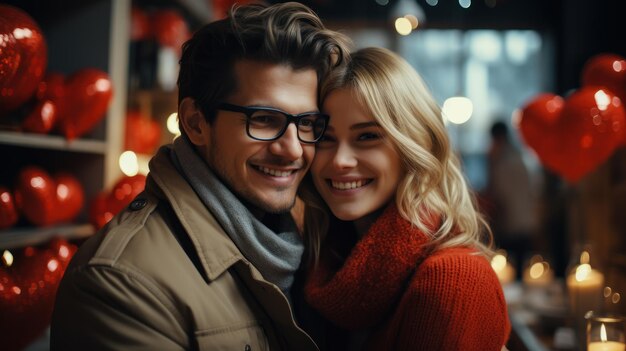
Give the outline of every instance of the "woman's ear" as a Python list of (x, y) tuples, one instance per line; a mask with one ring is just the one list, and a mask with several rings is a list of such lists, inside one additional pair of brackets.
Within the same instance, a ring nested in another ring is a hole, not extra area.
[(197, 146), (207, 145), (209, 141), (210, 126), (201, 110), (198, 108), (193, 98), (187, 97), (182, 100), (179, 106), (179, 117), (180, 123), (185, 133), (193, 144)]

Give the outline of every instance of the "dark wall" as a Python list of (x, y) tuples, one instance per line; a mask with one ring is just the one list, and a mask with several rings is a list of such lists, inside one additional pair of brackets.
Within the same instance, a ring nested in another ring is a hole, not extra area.
[(574, 0), (564, 2), (561, 6), (562, 17), (557, 38), (557, 66), (555, 70), (557, 75), (558, 89), (561, 94), (580, 86), (580, 73), (586, 61), (591, 57), (597, 54), (610, 52), (626, 57), (626, 26), (624, 22), (626, 7), (626, 2), (621, 0)]

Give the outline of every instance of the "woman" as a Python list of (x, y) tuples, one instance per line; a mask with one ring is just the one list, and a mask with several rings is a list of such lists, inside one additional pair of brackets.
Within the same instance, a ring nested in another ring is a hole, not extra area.
[(324, 244), (309, 242), (309, 253), (313, 263), (305, 288), (306, 300), (334, 325), (350, 330), (350, 349), (389, 350), (501, 350), (510, 332), (504, 297), (498, 280), (486, 259), (492, 254), (480, 235), (490, 235), (489, 229), (477, 211), (450, 144), (439, 109), (418, 74), (400, 57), (385, 49), (368, 48), (355, 52), (350, 64), (336, 72), (322, 87), (323, 110), (332, 117), (325, 136), (318, 145), (310, 176), (301, 193), (307, 204), (305, 215), (305, 232), (327, 233)]

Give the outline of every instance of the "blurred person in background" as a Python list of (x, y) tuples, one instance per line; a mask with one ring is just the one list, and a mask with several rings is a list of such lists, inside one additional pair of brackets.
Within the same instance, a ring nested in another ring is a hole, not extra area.
[(487, 211), (496, 246), (507, 251), (508, 257), (511, 258), (516, 267), (517, 277), (521, 277), (523, 264), (533, 247), (533, 237), (537, 223), (537, 217), (531, 179), (528, 169), (523, 160), (521, 152), (512, 142), (507, 125), (504, 121), (496, 121), (490, 129), (491, 143), (487, 156), (488, 172), (487, 185), (483, 195), (486, 202)]

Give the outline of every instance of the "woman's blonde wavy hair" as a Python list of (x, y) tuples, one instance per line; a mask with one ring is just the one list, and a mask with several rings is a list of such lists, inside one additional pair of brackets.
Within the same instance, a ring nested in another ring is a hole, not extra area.
[[(488, 225), (477, 209), (475, 198), (468, 188), (460, 167), (459, 161), (452, 149), (441, 115), (441, 111), (419, 74), (402, 58), (389, 50), (380, 48), (366, 48), (353, 53), (349, 63), (333, 71), (321, 85), (321, 102), (333, 91), (340, 89), (349, 89), (356, 99), (376, 120), (386, 133), (387, 139), (399, 153), (405, 173), (397, 188), (395, 200), (400, 214), (432, 239), (432, 249), (463, 246), (472, 247), (487, 257), (491, 256), (492, 236)], [(319, 256), (321, 243), (329, 229), (330, 211), (316, 191), (309, 175), (300, 189), (300, 195), (305, 203), (304, 229), (308, 244), (307, 252), (310, 263), (316, 264)], [(440, 218), (441, 226), (432, 230), (428, 225), (430, 218)], [(331, 116), (331, 118), (342, 118), (342, 116)]]

